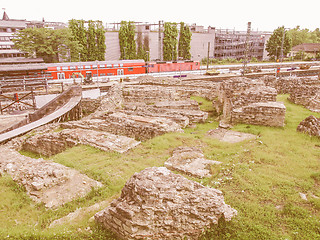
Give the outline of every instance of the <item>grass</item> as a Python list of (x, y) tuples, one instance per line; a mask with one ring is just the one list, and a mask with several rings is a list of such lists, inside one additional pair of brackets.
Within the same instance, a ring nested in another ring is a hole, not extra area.
[[(312, 137), (296, 131), (297, 124), (310, 115), (320, 116), (300, 106), (292, 104), (286, 100), (287, 95), (279, 95), (278, 100), (284, 102), (287, 108), (286, 117), (286, 125), (282, 128), (267, 127), (242, 124), (235, 125), (233, 130), (250, 133), (258, 135), (258, 139), (234, 144), (222, 143), (206, 135), (207, 131), (217, 127), (218, 123), (213, 120), (213, 115), (207, 123), (199, 124), (194, 128), (185, 129), (185, 133), (169, 133), (144, 142), (137, 147), (124, 154), (120, 154), (112, 152), (104, 152), (88, 146), (78, 146), (56, 155), (52, 159), (56, 162), (74, 168), (103, 183), (104, 187), (98, 190), (94, 190), (87, 196), (71, 202), (55, 210), (48, 210), (41, 204), (35, 204), (27, 195), (24, 189), (18, 185), (7, 175), (3, 175), (0, 180), (0, 238), (17, 239), (113, 239), (114, 235), (104, 230), (88, 219), (95, 213), (88, 214), (65, 225), (49, 229), (49, 224), (54, 220), (64, 216), (80, 207), (84, 208), (107, 199), (111, 200), (117, 197), (125, 183), (134, 173), (151, 166), (162, 166), (166, 160), (171, 154), (173, 149), (179, 146), (200, 146), (208, 159), (222, 161), (222, 165), (212, 169), (213, 176), (205, 179), (193, 179), (207, 186), (217, 188), (223, 192), (226, 202), (238, 211), (238, 215), (230, 222), (225, 222), (222, 218), (218, 225), (208, 230), (200, 239), (320, 239), (320, 163), (320, 143), (319, 138)], [(203, 102), (202, 107), (211, 112), (210, 102), (195, 96), (195, 100)], [(307, 195), (307, 201), (301, 198), (300, 193)]]

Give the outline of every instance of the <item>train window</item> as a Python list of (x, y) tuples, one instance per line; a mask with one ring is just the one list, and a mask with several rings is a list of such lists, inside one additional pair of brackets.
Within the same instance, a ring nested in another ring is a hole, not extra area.
[(112, 68), (112, 65), (110, 64), (105, 65), (108, 67), (106, 68)]
[(58, 77), (58, 79), (65, 79), (65, 73), (57, 73)]
[(113, 76), (115, 74), (111, 73), (107, 73), (107, 76)]
[(101, 73), (100, 76), (106, 76), (106, 74), (105, 73)]
[(84, 69), (84, 66), (78, 66), (78, 69)]
[(133, 70), (132, 66), (131, 68), (130, 66), (128, 69), (129, 72), (132, 72)]
[(61, 67), (57, 67), (57, 71), (61, 71)]
[(68, 67), (62, 67), (62, 69), (63, 71), (68, 70)]
[(120, 64), (120, 67), (123, 67), (123, 64)]
[(115, 67), (113, 68), (118, 68), (120, 66), (117, 64), (112, 65)]
[(75, 70), (76, 68), (76, 66), (70, 66), (70, 70)]
[(86, 65), (85, 68), (86, 69), (91, 69), (91, 66), (90, 65)]
[(97, 65), (92, 65), (92, 68), (95, 69), (97, 68)]

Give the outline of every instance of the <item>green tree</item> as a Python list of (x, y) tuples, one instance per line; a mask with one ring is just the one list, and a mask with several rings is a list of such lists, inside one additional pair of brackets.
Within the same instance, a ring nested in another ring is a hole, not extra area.
[(191, 45), (191, 40), (192, 34), (188, 25), (185, 25), (184, 22), (181, 22), (180, 25), (180, 31), (178, 49), (178, 56), (183, 58), (184, 59), (191, 59), (191, 55), (190, 51)]
[(177, 59), (177, 45), (178, 41), (177, 40), (178, 34), (177, 23), (166, 22), (164, 25), (164, 29), (163, 48), (163, 60), (168, 61)]
[[(269, 57), (279, 59), (281, 56), (281, 52), (282, 42), (283, 40), (283, 56), (286, 56), (290, 51), (292, 47), (292, 41), (287, 31), (286, 32), (284, 26), (283, 26), (274, 30), (273, 34), (270, 37), (266, 45), (266, 50), (268, 51), (268, 55)], [(283, 38), (284, 35), (284, 40)]]
[(79, 61), (79, 60), (83, 61), (87, 61), (88, 59), (87, 37), (87, 30), (85, 27), (85, 22), (84, 20), (80, 20), (73, 19), (69, 20), (69, 28), (72, 34), (73, 38), (73, 40), (79, 42), (79, 43), (81, 47), (80, 51), (77, 53), (73, 53), (72, 56), (71, 55), (73, 61)]
[[(141, 32), (138, 32), (137, 37), (137, 59), (144, 59), (146, 62), (149, 61), (149, 36), (147, 35), (143, 36)], [(142, 41), (143, 38), (143, 43)]]
[(69, 21), (69, 29), (71, 30), (74, 40), (78, 41), (82, 47), (80, 52), (72, 54), (72, 58), (75, 61), (79, 61), (79, 57), (81, 61), (91, 61), (98, 60), (103, 61), (105, 58), (105, 52), (106, 48), (105, 41), (105, 31), (101, 21), (94, 21), (90, 20), (86, 23), (88, 23), (88, 27), (85, 26), (86, 22), (83, 20), (77, 20), (73, 19)]
[(135, 27), (133, 23), (134, 22), (128, 21), (130, 22), (125, 21), (121, 21), (121, 25), (119, 31), (119, 39), (120, 51), (121, 55), (120, 58), (123, 59), (136, 59), (136, 51), (135, 32)]
[(97, 21), (96, 24), (96, 29), (97, 47), (97, 60), (102, 61), (106, 60), (105, 59), (106, 46), (105, 41), (105, 30), (101, 21)]
[(45, 62), (57, 62), (61, 59), (65, 61), (70, 61), (72, 53), (80, 51), (81, 48), (78, 42), (74, 40), (72, 35), (69, 29), (63, 29), (55, 30), (44, 28), (27, 28), (18, 32), (13, 40), (15, 48), (27, 53), (29, 57), (38, 57), (43, 58)]
[(303, 43), (309, 43), (313, 42), (312, 37), (312, 32), (309, 31), (309, 29), (300, 29), (300, 26), (298, 26), (292, 29), (288, 30), (288, 34), (289, 36), (292, 40), (292, 46), (296, 46)]
[(87, 39), (87, 50), (88, 56), (87, 54), (88, 61), (92, 61), (97, 60), (97, 52), (98, 52), (97, 48), (96, 35), (96, 31), (95, 22), (91, 20), (88, 21)]

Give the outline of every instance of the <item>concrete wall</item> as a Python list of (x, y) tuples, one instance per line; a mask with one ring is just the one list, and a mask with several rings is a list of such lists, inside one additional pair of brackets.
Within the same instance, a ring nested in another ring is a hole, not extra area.
[(207, 57), (208, 51), (208, 42), (210, 42), (210, 46), (209, 57), (213, 57), (214, 55), (214, 51), (215, 33), (213, 32), (211, 33), (192, 33), (191, 44), (191, 50), (190, 48), (191, 56), (192, 56), (190, 60), (199, 61), (204, 58)]

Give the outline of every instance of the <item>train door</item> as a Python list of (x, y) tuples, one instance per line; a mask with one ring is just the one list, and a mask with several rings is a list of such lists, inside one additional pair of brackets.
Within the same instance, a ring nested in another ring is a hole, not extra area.
[(65, 73), (63, 72), (59, 72), (61, 73), (57, 73), (58, 80), (59, 79), (65, 79)]
[(117, 71), (117, 75), (124, 75), (124, 69), (118, 69)]

